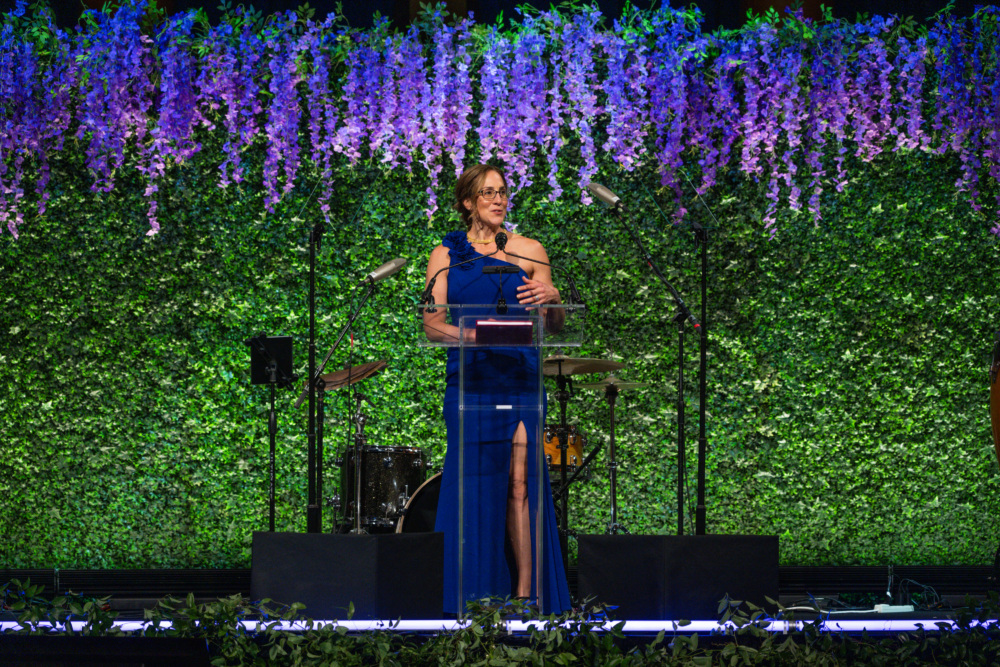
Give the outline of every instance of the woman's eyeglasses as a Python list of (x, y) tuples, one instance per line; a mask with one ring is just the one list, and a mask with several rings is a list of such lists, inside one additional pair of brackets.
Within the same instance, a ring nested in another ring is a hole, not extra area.
[(509, 199), (512, 194), (512, 191), (506, 188), (502, 188), (498, 190), (493, 188), (485, 188), (478, 191), (478, 194), (488, 201), (491, 201), (499, 195), (503, 199)]

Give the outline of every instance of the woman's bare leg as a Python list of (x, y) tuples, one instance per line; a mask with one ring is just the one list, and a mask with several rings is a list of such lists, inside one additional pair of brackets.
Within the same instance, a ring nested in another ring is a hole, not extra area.
[(532, 562), (529, 509), (527, 483), (527, 441), (525, 425), (520, 423), (513, 438), (509, 479), (507, 513), (506, 521), (516, 565), (517, 577), (514, 595), (520, 597), (530, 597)]

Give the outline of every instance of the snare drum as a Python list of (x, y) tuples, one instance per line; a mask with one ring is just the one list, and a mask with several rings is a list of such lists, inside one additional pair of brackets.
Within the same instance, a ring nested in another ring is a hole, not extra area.
[[(567, 469), (574, 472), (582, 463), (584, 456), (583, 452), (586, 440), (585, 435), (574, 426), (568, 426)], [(560, 469), (561, 457), (561, 451), (557, 425), (546, 425), (543, 442), (545, 455), (551, 472)]]
[[(383, 447), (365, 446), (360, 449), (360, 524), (368, 528), (379, 528), (393, 530), (411, 496), (424, 483), (425, 467), (422, 449), (405, 447)], [(355, 523), (355, 495), (355, 450), (352, 446), (345, 452), (341, 474), (341, 500), (345, 509), (345, 518), (348, 523)]]

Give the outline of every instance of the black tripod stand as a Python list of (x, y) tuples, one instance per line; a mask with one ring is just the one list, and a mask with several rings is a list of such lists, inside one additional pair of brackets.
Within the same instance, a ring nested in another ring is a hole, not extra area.
[(297, 380), (298, 376), (292, 372), (292, 338), (287, 336), (277, 337), (266, 337), (263, 333), (244, 341), (251, 349), (251, 385), (268, 384), (270, 387), (270, 397), (268, 423), (269, 443), (269, 531), (274, 532), (275, 528), (276, 447), (277, 423), (275, 405), (276, 387), (288, 388)]
[(612, 374), (604, 380), (596, 383), (589, 383), (579, 384), (581, 388), (604, 391), (604, 397), (609, 407), (610, 427), (609, 460), (606, 467), (609, 471), (611, 517), (606, 529), (606, 534), (630, 533), (618, 519), (617, 486), (617, 470), (619, 466), (616, 445), (616, 404), (620, 391), (630, 389), (645, 387), (647, 383), (640, 383), (622, 382)]

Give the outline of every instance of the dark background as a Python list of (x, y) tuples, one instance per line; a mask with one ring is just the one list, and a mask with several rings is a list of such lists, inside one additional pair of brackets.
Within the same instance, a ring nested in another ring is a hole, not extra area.
[[(821, 4), (832, 8), (834, 17), (855, 20), (859, 14), (912, 16), (925, 21), (948, 4), (937, 0), (806, 0), (800, 3), (806, 15), (817, 19), (821, 14)], [(743, 25), (750, 10), (761, 14), (772, 6), (779, 11), (792, 4), (790, 0), (699, 0), (691, 3), (674, 2), (674, 6), (698, 5), (704, 13), (703, 29), (708, 33), (720, 28), (734, 29)], [(376, 13), (390, 18), (396, 27), (405, 26), (419, 11), (423, 3), (418, 0), (367, 0), (363, 2), (344, 0), (342, 6), (344, 16), (352, 26), (362, 28), (371, 26)], [(516, 8), (525, 5), (546, 9), (555, 3), (545, 0), (451, 0), (445, 4), (451, 12), (462, 14), (472, 11), (478, 23), (493, 23), (502, 12), (504, 18), (517, 17)], [(242, 3), (266, 14), (298, 8), (306, 4), (316, 12), (314, 18), (321, 19), (336, 9), (336, 0), (256, 0)], [(74, 26), (85, 7), (99, 9), (105, 0), (49, 0), (61, 28)], [(172, 13), (203, 7), (214, 24), (220, 15), (220, 0), (155, 0), (157, 5)], [(618, 18), (627, 0), (597, 0), (596, 4), (605, 16)], [(969, 0), (956, 0), (952, 13), (964, 16), (972, 13), (975, 5), (988, 4)], [(634, 0), (630, 3), (642, 10), (663, 3), (647, 0)], [(14, 0), (0, 0), (0, 9), (5, 12), (16, 6)]]

